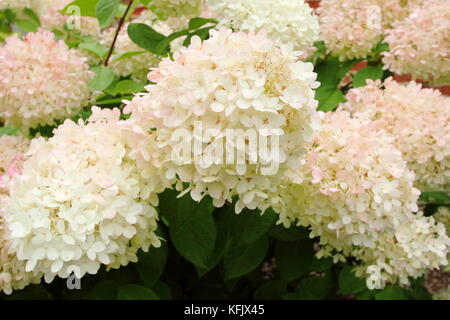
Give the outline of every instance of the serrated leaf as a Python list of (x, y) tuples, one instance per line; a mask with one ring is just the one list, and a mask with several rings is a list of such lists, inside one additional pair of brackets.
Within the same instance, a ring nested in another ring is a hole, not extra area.
[(98, 56), (99, 58), (103, 59), (107, 54), (109, 49), (105, 46), (96, 41), (85, 41), (87, 42), (83, 42), (78, 45), (79, 48), (94, 54)]
[(109, 27), (112, 23), (117, 12), (120, 4), (120, 0), (99, 0), (96, 5), (96, 16), (99, 22), (100, 27), (103, 29)]
[(239, 214), (235, 214), (232, 209), (228, 216), (230, 223), (232, 235), (232, 244), (235, 246), (250, 244), (258, 239), (268, 231), (275, 223), (278, 217), (276, 213), (271, 208), (262, 214), (259, 210), (251, 210), (245, 209)]
[[(158, 55), (164, 55), (168, 54), (169, 50), (169, 46), (166, 42), (162, 42), (167, 38), (164, 35), (156, 31), (148, 25), (141, 23), (131, 23), (128, 27), (128, 34), (131, 40), (140, 47)], [(163, 45), (160, 44), (163, 43)]]
[(353, 87), (356, 88), (361, 87), (366, 85), (366, 80), (369, 79), (375, 80), (377, 79), (381, 79), (383, 76), (383, 71), (382, 67), (379, 65), (377, 66), (368, 66), (360, 70), (354, 75), (353, 80)]
[(334, 110), (341, 102), (345, 102), (346, 100), (341, 90), (335, 87), (325, 86), (320, 86), (316, 91), (316, 95), (315, 97), (319, 102), (318, 110), (326, 112)]
[(103, 66), (99, 66), (91, 69), (95, 74), (94, 78), (89, 82), (89, 87), (94, 90), (102, 91), (107, 88), (114, 82), (115, 78), (114, 72), (110, 69), (107, 67)]
[(198, 18), (194, 18), (190, 19), (189, 24), (189, 29), (192, 30), (198, 29), (206, 24), (210, 23), (217, 24), (217, 20), (213, 19), (209, 19), (205, 18), (197, 17)]
[(117, 300), (159, 300), (159, 297), (150, 289), (143, 286), (131, 284), (127, 285), (126, 285), (119, 287), (117, 296)]
[(199, 203), (192, 200), (189, 194), (177, 199), (171, 212), (164, 212), (164, 215), (168, 218), (170, 226), (169, 230), (171, 239), (175, 247), (180, 254), (195, 265), (202, 268), (206, 268), (207, 263), (214, 250), (217, 232), (215, 223), (212, 214), (214, 210), (211, 199), (205, 198)]
[(240, 277), (249, 273), (259, 266), (265, 258), (269, 244), (267, 236), (264, 236), (259, 239), (251, 244), (246, 246), (233, 247), (229, 247), (225, 255), (224, 260), (225, 276), (225, 280), (229, 280), (235, 278)]

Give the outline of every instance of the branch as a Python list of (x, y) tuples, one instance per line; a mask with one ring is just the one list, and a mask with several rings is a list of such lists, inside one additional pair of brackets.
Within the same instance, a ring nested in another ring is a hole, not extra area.
[(108, 66), (109, 61), (112, 55), (117, 39), (119, 33), (125, 21), (127, 15), (134, 1), (135, 0), (130, 0), (128, 5), (122, 17), (119, 22), (114, 38), (107, 56), (104, 63), (104, 66)]

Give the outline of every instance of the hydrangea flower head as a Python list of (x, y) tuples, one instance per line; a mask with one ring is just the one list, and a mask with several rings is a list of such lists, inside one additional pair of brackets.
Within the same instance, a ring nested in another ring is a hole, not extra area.
[(231, 28), (236, 31), (255, 32), (265, 30), (269, 38), (284, 44), (292, 43), (295, 50), (306, 51), (318, 40), (319, 32), (319, 27), (318, 20), (309, 5), (302, 0), (279, 0), (275, 3), (271, 0), (207, 0), (208, 8), (212, 9), (216, 14), (219, 21), (219, 25)]
[[(312, 64), (300, 61), (288, 47), (278, 45), (261, 33), (233, 33), (230, 29), (210, 30), (211, 37), (202, 43), (198, 37), (193, 37), (191, 45), (176, 52), (173, 60), (166, 58), (149, 75), (149, 79), (157, 84), (146, 87), (148, 93), (136, 96), (126, 107), (125, 112), (132, 113), (130, 121), (140, 125), (144, 134), (150, 133), (157, 140), (159, 160), (157, 166), (163, 169), (168, 180), (177, 177), (179, 182), (186, 183), (193, 199), (197, 201), (206, 195), (213, 197), (215, 207), (220, 207), (234, 196), (240, 196), (235, 211), (240, 212), (244, 207), (265, 209), (269, 191), (275, 191), (286, 168), (296, 164), (296, 160), (305, 150), (311, 139), (315, 121), (317, 102), (314, 98), (314, 90), (318, 85)], [(269, 174), (273, 168), (276, 172)]]
[(392, 29), (388, 30), (385, 40), (389, 45), (390, 50), (384, 53), (383, 61), (385, 68), (390, 70), (399, 74), (411, 74), (414, 79), (418, 79), (429, 82), (435, 85), (439, 85), (450, 84), (450, 46), (449, 42), (450, 34), (450, 0), (432, 0), (427, 2), (421, 7), (416, 7), (407, 18), (402, 21), (395, 22)]
[(26, 129), (40, 125), (53, 124), (55, 119), (63, 119), (77, 114), (89, 101), (91, 92), (88, 86), (88, 82), (92, 76), (88, 66), (77, 51), (69, 49), (63, 41), (56, 41), (53, 33), (42, 29), (36, 33), (29, 33), (22, 39), (15, 35), (6, 39), (6, 43), (0, 49), (0, 118), (8, 124)]
[(436, 225), (432, 219), (416, 216), (412, 213), (418, 210), (417, 199), (420, 192), (413, 187), (414, 173), (408, 170), (400, 152), (392, 146), (392, 138), (384, 132), (377, 130), (375, 123), (364, 119), (353, 119), (347, 111), (339, 111), (323, 115), (321, 129), (316, 132), (313, 143), (305, 159), (301, 160), (300, 168), (291, 172), (289, 183), (270, 199), (274, 210), (280, 214), (280, 222), (287, 226), (293, 223), (310, 228), (312, 237), (320, 237), (321, 249), (318, 253), (318, 257), (333, 256), (335, 261), (342, 260), (347, 256), (355, 257), (360, 263), (357, 269), (357, 275), (366, 277), (369, 288), (382, 288), (388, 283), (399, 281), (407, 285), (409, 276), (418, 277), (430, 269), (446, 263), (446, 254), (450, 241), (446, 235), (442, 224)]
[(378, 127), (386, 131), (394, 137), (394, 143), (397, 149), (401, 151), (411, 170), (415, 172), (418, 187), (423, 190), (436, 187), (440, 188), (450, 185), (450, 131), (450, 98), (444, 96), (437, 90), (425, 89), (419, 84), (412, 82), (406, 85), (399, 84), (389, 77), (382, 85), (380, 81), (369, 80), (367, 86), (350, 90), (346, 95), (347, 103), (343, 104), (343, 108), (351, 112), (354, 116), (367, 118), (376, 121)]
[(55, 135), (46, 141), (42, 138), (34, 139), (26, 156), (21, 174), (14, 177), (10, 183), (9, 204), (2, 210), (9, 232), (8, 239), (10, 246), (10, 252), (14, 252), (18, 260), (25, 262), (25, 270), (43, 273), (46, 281), (50, 283), (56, 275), (65, 278), (74, 273), (79, 279), (87, 273), (96, 274), (102, 264), (110, 268), (116, 268), (137, 261), (137, 252), (140, 248), (146, 251), (152, 246), (158, 247), (161, 243), (155, 233), (158, 216), (154, 208), (158, 203), (157, 194), (164, 189), (156, 173), (152, 171), (151, 166), (140, 168), (126, 141), (127, 123), (119, 120), (120, 110), (103, 110), (94, 107), (90, 123), (83, 123), (81, 119), (78, 124), (68, 119), (54, 131)]

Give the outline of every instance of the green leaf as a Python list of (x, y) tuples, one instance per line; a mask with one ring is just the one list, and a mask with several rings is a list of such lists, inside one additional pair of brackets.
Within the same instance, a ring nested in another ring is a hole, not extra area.
[(215, 27), (206, 27), (197, 30), (193, 32), (187, 37), (186, 38), (183, 43), (183, 46), (187, 46), (186, 47), (190, 45), (192, 37), (195, 36), (199, 36), (201, 40), (204, 40), (208, 38), (209, 36), (209, 31)]
[(383, 76), (383, 71), (382, 67), (379, 65), (377, 66), (368, 66), (360, 70), (354, 75), (353, 80), (353, 87), (356, 88), (361, 87), (366, 85), (366, 80), (369, 79), (381, 79)]
[(235, 278), (245, 275), (249, 273), (260, 265), (264, 259), (266, 255), (269, 244), (268, 237), (264, 236), (259, 239), (253, 243), (247, 246), (229, 247), (225, 254), (224, 260), (225, 276), (225, 280), (229, 280)]
[(375, 300), (407, 300), (407, 296), (405, 290), (397, 286), (392, 285), (387, 287), (383, 290), (382, 291), (375, 294)]
[(11, 295), (6, 297), (5, 300), (52, 300), (52, 297), (50, 293), (41, 285), (31, 285), (20, 291), (16, 291)]
[(333, 265), (333, 260), (330, 258), (319, 258), (321, 259), (314, 258), (310, 266), (310, 271), (323, 272), (325, 272), (329, 270)]
[(277, 279), (275, 280), (271, 280), (263, 284), (259, 287), (256, 290), (254, 294), (254, 299), (257, 300), (279, 300), (287, 291), (287, 286), (286, 282), (282, 280)]
[(76, 0), (67, 5), (62, 11), (63, 12), (69, 14), (73, 14), (74, 12), (68, 9), (74, 6), (79, 7), (81, 16), (85, 16), (96, 17), (96, 6), (99, 1), (100, 0)]
[(217, 24), (217, 20), (197, 17), (198, 18), (194, 18), (190, 19), (189, 24), (189, 28), (190, 30), (194, 30), (199, 28), (208, 23)]
[(39, 28), (39, 24), (38, 24), (34, 21), (33, 20), (17, 19), (15, 22), (20, 28), (26, 32), (35, 32)]
[(341, 68), (340, 63), (338, 59), (334, 57), (331, 57), (316, 66), (314, 71), (318, 74), (317, 81), (321, 82), (321, 87), (331, 87), (336, 88), (341, 80), (338, 75)]
[(103, 29), (109, 27), (112, 23), (117, 12), (121, 1), (119, 0), (99, 0), (96, 5), (96, 16), (99, 22), (100, 27)]
[(448, 192), (442, 191), (432, 191), (430, 192), (423, 192), (420, 196), (420, 201), (426, 202), (428, 203), (439, 204), (443, 205), (444, 204), (450, 204), (450, 195)]
[(197, 272), (200, 278), (201, 277), (216, 266), (222, 258), (224, 254), (226, 249), (230, 243), (231, 238), (230, 237), (231, 233), (229, 224), (227, 220), (227, 216), (223, 214), (221, 215), (219, 214), (215, 221), (217, 229), (217, 234), (215, 242), (215, 246), (212, 255), (208, 259), (206, 263), (206, 268), (197, 267)]
[(156, 295), (161, 299), (159, 300), (171, 300), (172, 298), (172, 294), (170, 289), (169, 286), (162, 282), (157, 282), (153, 287), (152, 289)]
[(332, 280), (332, 276), (330, 272), (323, 273), (324, 274), (316, 276), (310, 276), (301, 280), (296, 288), (297, 299), (302, 300), (322, 300), (328, 297), (332, 289), (333, 285)]
[(362, 292), (368, 290), (364, 279), (359, 278), (354, 274), (353, 267), (347, 264), (340, 272), (338, 281), (339, 287), (338, 293), (343, 294), (357, 294)]
[(230, 223), (232, 235), (232, 245), (237, 246), (250, 244), (258, 239), (268, 231), (275, 223), (278, 217), (276, 213), (271, 208), (262, 214), (259, 210), (251, 210), (245, 209), (239, 214), (235, 214), (233, 210), (229, 210), (233, 212), (227, 212)]
[(316, 98), (319, 102), (318, 110), (326, 112), (334, 110), (341, 102), (345, 102), (346, 100), (341, 90), (335, 87), (329, 86), (320, 86), (316, 91)]
[(115, 56), (111, 59), (111, 62), (114, 62), (129, 58), (133, 57), (134, 56), (140, 55), (147, 52), (148, 51), (134, 51), (130, 52), (126, 52)]
[(33, 10), (29, 8), (25, 8), (23, 11), (23, 13), (29, 17), (39, 26), (41, 25), (41, 24), (40, 20), (38, 16)]
[(145, 89), (145, 84), (138, 83), (132, 80), (124, 80), (117, 82), (112, 88), (108, 88), (106, 91), (107, 93), (113, 95), (111, 96), (119, 95), (132, 94), (144, 91)]
[(295, 242), (290, 242), (278, 241), (275, 248), (275, 256), (280, 274), (281, 274), (281, 278), (289, 282), (290, 281), (297, 279), (301, 276), (307, 274), (310, 268), (310, 266), (314, 258), (314, 252), (312, 242), (308, 240), (300, 240)]
[[(131, 23), (128, 27), (128, 34), (131, 40), (138, 45), (138, 46), (158, 55), (165, 55), (169, 53), (169, 48), (168, 43), (166, 46), (166, 42), (162, 42), (167, 38), (164, 35), (156, 31), (148, 25), (140, 23)], [(160, 46), (161, 41), (164, 45)]]
[(389, 51), (389, 44), (385, 42), (379, 42), (376, 47), (372, 51), (374, 55), (378, 55), (382, 53), (382, 52)]
[(91, 89), (101, 91), (105, 89), (112, 84), (115, 78), (114, 72), (110, 69), (107, 67), (103, 66), (99, 66), (91, 69), (95, 74), (94, 78), (89, 82), (89, 86)]
[(6, 127), (0, 127), (0, 136), (5, 135), (18, 135), (16, 134), (20, 132), (20, 130), (21, 129), (8, 126), (4, 126)]
[(85, 50), (96, 55), (102, 59), (106, 57), (107, 54), (109, 49), (105, 46), (94, 40), (90, 40), (92, 41), (87, 41), (80, 43), (78, 47), (81, 49)]
[(143, 286), (131, 284), (122, 286), (118, 289), (117, 300), (159, 300), (159, 297), (150, 289)]
[[(139, 274), (142, 280), (147, 287), (151, 288), (157, 282), (161, 275), (163, 271), (166, 264), (168, 250), (167, 245), (165, 241), (161, 241), (161, 247), (157, 248), (150, 248), (148, 252), (146, 253), (141, 250), (138, 254), (138, 263), (136, 266)], [(160, 229), (158, 229), (157, 236), (165, 237), (161, 233)]]
[(118, 283), (114, 281), (110, 280), (103, 280), (99, 282), (98, 282), (88, 295), (86, 298), (89, 300), (115, 300), (118, 292)]
[(205, 268), (208, 261), (214, 250), (217, 231), (215, 223), (212, 214), (214, 208), (210, 198), (205, 198), (199, 203), (192, 200), (189, 194), (176, 200), (175, 208), (170, 212), (164, 212), (169, 221), (170, 227), (170, 237), (175, 247), (180, 254), (195, 265), (200, 267)]
[(308, 230), (302, 227), (290, 226), (292, 227), (286, 228), (281, 224), (273, 226), (269, 232), (269, 235), (273, 238), (284, 241), (292, 241), (308, 239), (309, 238), (308, 234), (309, 234)]

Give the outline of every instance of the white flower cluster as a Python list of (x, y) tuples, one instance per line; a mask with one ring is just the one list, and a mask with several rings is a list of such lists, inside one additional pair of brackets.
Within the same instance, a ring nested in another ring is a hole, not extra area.
[(280, 220), (286, 227), (292, 223), (311, 228), (311, 237), (320, 237), (321, 249), (318, 253), (318, 257), (333, 256), (335, 261), (351, 255), (361, 262), (357, 270), (357, 275), (367, 277), (368, 288), (381, 288), (398, 280), (403, 284), (407, 284), (409, 276), (418, 277), (428, 269), (447, 263), (446, 257), (449, 241), (442, 224), (436, 225), (433, 219), (417, 216), (412, 213), (418, 210), (417, 202), (419, 191), (413, 187), (414, 173), (408, 170), (400, 152), (391, 145), (392, 138), (384, 132), (378, 130), (373, 122), (361, 119), (352, 119), (347, 111), (339, 111), (323, 115), (322, 128), (316, 132), (313, 144), (298, 170), (294, 170), (290, 176), (290, 183), (280, 192), (271, 198), (272, 206), (280, 215)]
[(7, 206), (1, 210), (8, 229), (9, 252), (15, 254), (18, 260), (25, 262), (25, 271), (44, 275), (45, 280), (50, 283), (56, 275), (65, 278), (73, 272), (79, 279), (87, 273), (96, 274), (102, 264), (110, 268), (116, 268), (138, 260), (136, 254), (139, 249), (147, 251), (151, 245), (157, 247), (161, 244), (155, 233), (158, 216), (154, 208), (158, 203), (157, 193), (163, 191), (163, 185), (156, 172), (148, 165), (142, 168), (136, 162), (125, 138), (128, 132), (132, 133), (132, 128), (128, 128), (126, 121), (119, 121), (120, 110), (101, 110), (93, 107), (93, 115), (90, 119), (90, 123), (85, 124), (81, 121), (77, 124), (68, 119), (54, 131), (55, 135), (47, 141), (42, 138), (34, 139), (24, 161), (22, 173), (15, 176), (11, 181)]
[(203, 7), (203, 0), (152, 0), (149, 5), (152, 10), (159, 16), (164, 19), (171, 17), (178, 17), (182, 16), (191, 17), (195, 17), (199, 15)]
[(79, 112), (89, 101), (91, 92), (88, 86), (88, 82), (92, 76), (89, 67), (79, 55), (77, 51), (69, 49), (63, 41), (56, 41), (53, 33), (41, 29), (36, 33), (28, 33), (23, 40), (16, 35), (6, 39), (6, 44), (0, 47), (0, 118), (8, 124), (26, 129), (40, 125), (53, 124), (54, 120), (68, 118)]
[[(184, 191), (190, 191), (192, 198), (197, 201), (208, 194), (213, 198), (215, 206), (221, 207), (234, 196), (239, 196), (235, 211), (240, 212), (244, 207), (265, 209), (269, 192), (276, 192), (284, 171), (304, 152), (312, 137), (317, 103), (314, 99), (314, 90), (318, 85), (312, 64), (300, 61), (288, 47), (278, 45), (263, 34), (232, 33), (230, 29), (210, 30), (211, 37), (202, 43), (198, 37), (193, 37), (190, 47), (181, 49), (176, 53), (173, 60), (166, 58), (149, 75), (149, 79), (157, 83), (146, 88), (148, 93), (136, 96), (125, 108), (125, 112), (132, 112), (131, 121), (141, 126), (144, 133), (149, 131), (158, 140), (158, 150), (152, 151), (165, 158), (156, 165), (164, 168), (168, 180), (175, 177), (190, 186)], [(264, 167), (268, 172), (274, 167), (279, 171), (274, 174), (264, 174)], [(259, 139), (259, 152), (250, 146)], [(176, 157), (185, 150), (184, 157)]]
[(411, 82), (406, 85), (399, 84), (390, 78), (385, 80), (383, 84), (378, 80), (374, 81), (369, 80), (367, 86), (350, 90), (345, 97), (349, 101), (341, 106), (355, 116), (374, 120), (379, 128), (386, 131), (394, 137), (394, 145), (403, 153), (403, 157), (407, 162), (409, 168), (415, 172), (418, 187), (423, 190), (436, 187), (440, 188), (450, 186), (450, 128), (449, 124), (450, 118), (450, 98), (443, 96), (438, 90), (428, 89), (423, 89), (419, 83)]
[(95, 37), (100, 36), (100, 27), (97, 18), (85, 16), (77, 16), (74, 14), (70, 16), (60, 12), (73, 1), (71, 0), (34, 0), (33, 5), (34, 8), (40, 17), (41, 26), (48, 30), (63, 29), (69, 21), (70, 23), (70, 28), (79, 30), (82, 35), (91, 35)]
[[(147, 75), (149, 72), (151, 67), (156, 67), (161, 60), (161, 56), (151, 53), (140, 47), (129, 38), (127, 30), (130, 23), (124, 25), (119, 33), (114, 50), (114, 55), (109, 66), (115, 73), (118, 76), (126, 77), (131, 75), (132, 79), (138, 82), (145, 82)], [(155, 16), (149, 11), (144, 11), (141, 15), (130, 22), (131, 23), (144, 23), (151, 26), (156, 31), (166, 36), (170, 35), (173, 31), (171, 27), (166, 23), (162, 21), (157, 21)], [(101, 43), (108, 47), (110, 46), (113, 40), (117, 27), (111, 27), (104, 31), (101, 36)], [(113, 59), (129, 52), (142, 53), (134, 55), (116, 61)]]
[(387, 31), (387, 36), (384, 40), (389, 44), (390, 50), (384, 53), (383, 63), (385, 68), (390, 70), (399, 74), (411, 74), (414, 79), (420, 79), (436, 85), (441, 85), (450, 84), (450, 0), (432, 0), (427, 2), (421, 7), (415, 8), (407, 18), (402, 21), (395, 22), (392, 29)]
[(271, 0), (207, 0), (208, 8), (212, 9), (216, 14), (219, 21), (219, 25), (231, 28), (236, 31), (253, 32), (266, 31), (269, 38), (284, 44), (292, 44), (295, 50), (306, 51), (312, 47), (314, 43), (319, 37), (319, 24), (317, 19), (309, 5), (302, 0), (279, 0), (275, 2)]

